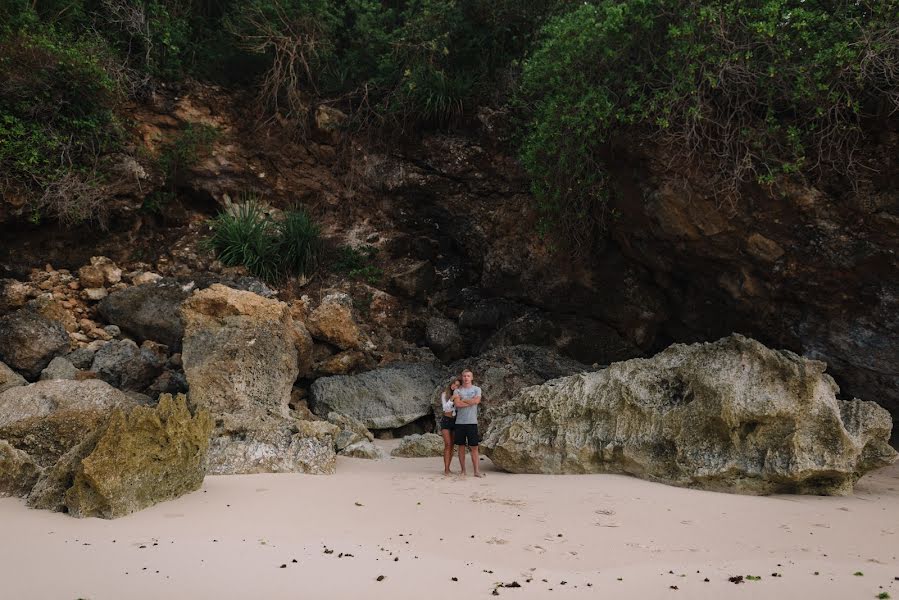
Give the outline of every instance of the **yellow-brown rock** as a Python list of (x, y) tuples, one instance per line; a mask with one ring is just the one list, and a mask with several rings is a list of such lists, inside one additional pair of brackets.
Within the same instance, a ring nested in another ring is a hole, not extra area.
[(91, 451), (75, 469), (72, 486), (65, 492), (64, 503), (70, 514), (77, 517), (117, 518), (166, 500), (171, 500), (201, 487), (205, 474), (204, 464), (213, 423), (208, 411), (201, 409), (195, 415), (191, 415), (184, 395), (163, 394), (155, 408), (137, 406), (128, 411), (118, 409), (113, 412)]

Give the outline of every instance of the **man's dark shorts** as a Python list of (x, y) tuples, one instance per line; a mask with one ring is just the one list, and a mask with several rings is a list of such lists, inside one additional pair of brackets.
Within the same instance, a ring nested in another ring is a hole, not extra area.
[(477, 424), (455, 424), (454, 439), (455, 445), (466, 445), (470, 447), (478, 446), (480, 441)]
[(448, 430), (453, 431), (455, 427), (455, 417), (449, 417), (445, 415), (441, 417), (441, 430)]

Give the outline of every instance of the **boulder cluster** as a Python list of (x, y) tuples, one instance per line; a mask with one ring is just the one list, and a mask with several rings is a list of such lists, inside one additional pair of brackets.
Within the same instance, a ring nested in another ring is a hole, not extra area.
[[(103, 256), (76, 270), (34, 270), (28, 282), (0, 279), (0, 494), (27, 498), (28, 505), (83, 516), (118, 517), (199, 488), (205, 475), (274, 472), (325, 474), (334, 473), (338, 455), (370, 459), (383, 457), (373, 439), (410, 434), (392, 454), (407, 457), (442, 455), (442, 439), (433, 432), (440, 417), (439, 394), (464, 367), (472, 369), (483, 392), (480, 420), (485, 449), (497, 467), (512, 472), (557, 473), (627, 473), (670, 484), (744, 493), (848, 493), (861, 474), (892, 462), (897, 454), (888, 444), (892, 424), (888, 413), (872, 402), (837, 399), (838, 388), (820, 363), (735, 335), (712, 344), (675, 345), (652, 358), (588, 366), (556, 351), (568, 344), (602, 344), (611, 356), (632, 354), (634, 349), (615, 346), (621, 339), (594, 329), (570, 336), (561, 322), (545, 323), (534, 312), (519, 313), (515, 303), (473, 301), (452, 320), (433, 316), (421, 332), (424, 347), (405, 353), (378, 348), (386, 339), (372, 332), (353, 297), (337, 289), (284, 302), (258, 279), (222, 274), (181, 280), (144, 270), (125, 271)], [(372, 320), (394, 318), (388, 295), (381, 292), (366, 307)], [(472, 347), (459, 328), (469, 332), (486, 327), (479, 354), (462, 359)], [(428, 275), (412, 271), (393, 285), (407, 292)], [(547, 333), (546, 346), (521, 344), (532, 330)]]

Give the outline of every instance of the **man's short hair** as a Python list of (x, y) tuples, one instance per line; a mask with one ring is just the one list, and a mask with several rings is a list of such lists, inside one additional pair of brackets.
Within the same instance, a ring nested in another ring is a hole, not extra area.
[(472, 374), (473, 376), (473, 371), (470, 369), (466, 368), (461, 371), (461, 375), (464, 375), (466, 372)]

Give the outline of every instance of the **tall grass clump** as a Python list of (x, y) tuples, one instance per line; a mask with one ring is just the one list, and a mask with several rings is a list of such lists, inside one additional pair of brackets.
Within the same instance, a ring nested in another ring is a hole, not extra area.
[(287, 213), (284, 220), (278, 226), (280, 253), (284, 268), (288, 271), (297, 275), (307, 276), (316, 271), (321, 244), (320, 239), (320, 229), (303, 210), (292, 210)]
[(210, 224), (212, 232), (210, 237), (205, 240), (204, 246), (214, 252), (218, 259), (226, 266), (244, 266), (254, 275), (268, 282), (279, 282), (287, 275), (309, 276), (315, 271), (320, 247), (320, 230), (302, 210), (288, 211), (283, 221), (276, 222), (265, 213), (255, 198), (251, 197), (232, 210), (220, 213)]

